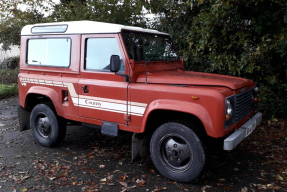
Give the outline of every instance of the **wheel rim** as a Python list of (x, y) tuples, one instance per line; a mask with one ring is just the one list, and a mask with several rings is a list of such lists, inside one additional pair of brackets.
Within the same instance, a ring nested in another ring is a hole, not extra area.
[(49, 118), (43, 113), (42, 113), (38, 115), (35, 122), (36, 128), (36, 129), (38, 133), (41, 137), (46, 139), (50, 136), (51, 132), (51, 126)]
[(170, 134), (165, 136), (160, 140), (158, 148), (159, 150), (160, 158), (163, 164), (169, 169), (174, 172), (182, 172), (188, 169), (192, 163), (193, 162), (193, 158), (192, 151), (191, 147), (187, 140), (181, 136), (176, 134)]

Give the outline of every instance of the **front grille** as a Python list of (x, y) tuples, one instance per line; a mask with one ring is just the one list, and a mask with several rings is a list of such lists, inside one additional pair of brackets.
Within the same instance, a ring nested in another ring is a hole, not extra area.
[(253, 89), (251, 89), (249, 90), (244, 92), (236, 95), (235, 98), (235, 102), (236, 102), (235, 106), (236, 106), (235, 112), (235, 116), (234, 118), (235, 122), (241, 121), (240, 120), (251, 112), (254, 106), (253, 91)]

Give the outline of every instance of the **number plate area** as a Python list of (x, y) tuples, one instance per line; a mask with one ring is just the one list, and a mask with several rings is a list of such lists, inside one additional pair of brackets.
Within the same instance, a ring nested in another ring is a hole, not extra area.
[(233, 150), (243, 139), (247, 137), (253, 132), (256, 127), (262, 120), (262, 113), (258, 113), (255, 115), (243, 125), (236, 131), (224, 140), (224, 150)]
[(247, 137), (253, 132), (256, 127), (256, 119), (253, 123), (246, 128), (246, 136), (244, 137)]

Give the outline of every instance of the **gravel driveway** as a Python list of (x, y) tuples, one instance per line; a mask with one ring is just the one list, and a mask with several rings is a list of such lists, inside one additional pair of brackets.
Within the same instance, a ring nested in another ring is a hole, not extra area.
[[(143, 159), (133, 163), (130, 162), (131, 152), (131, 134), (126, 134), (118, 138), (101, 135), (100, 130), (78, 126), (68, 126), (66, 138), (60, 146), (53, 148), (44, 148), (35, 142), (30, 130), (22, 132), (16, 131), (19, 127), (17, 116), (18, 97), (11, 97), (6, 99), (0, 100), (0, 191), (77, 191), (238, 191), (242, 192), (249, 191), (286, 191), (287, 185), (286, 150), (287, 142), (281, 141), (277, 144), (273, 142), (269, 145), (260, 135), (266, 128), (267, 124), (259, 127), (239, 146), (234, 151), (212, 157), (204, 172), (197, 180), (190, 183), (184, 184), (171, 181), (160, 175), (154, 167), (150, 158)], [(275, 145), (283, 148), (278, 153), (284, 155), (282, 159), (273, 163), (269, 163), (270, 159), (270, 155), (279, 155), (273, 151)], [(285, 131), (287, 122), (283, 127)], [(268, 153), (263, 152), (266, 149)]]

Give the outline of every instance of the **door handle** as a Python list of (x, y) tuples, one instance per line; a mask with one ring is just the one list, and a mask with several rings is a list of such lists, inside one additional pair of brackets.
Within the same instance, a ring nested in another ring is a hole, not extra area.
[(89, 93), (89, 91), (87, 89), (88, 86), (84, 85), (86, 86), (82, 86), (82, 90), (84, 90), (84, 93)]

